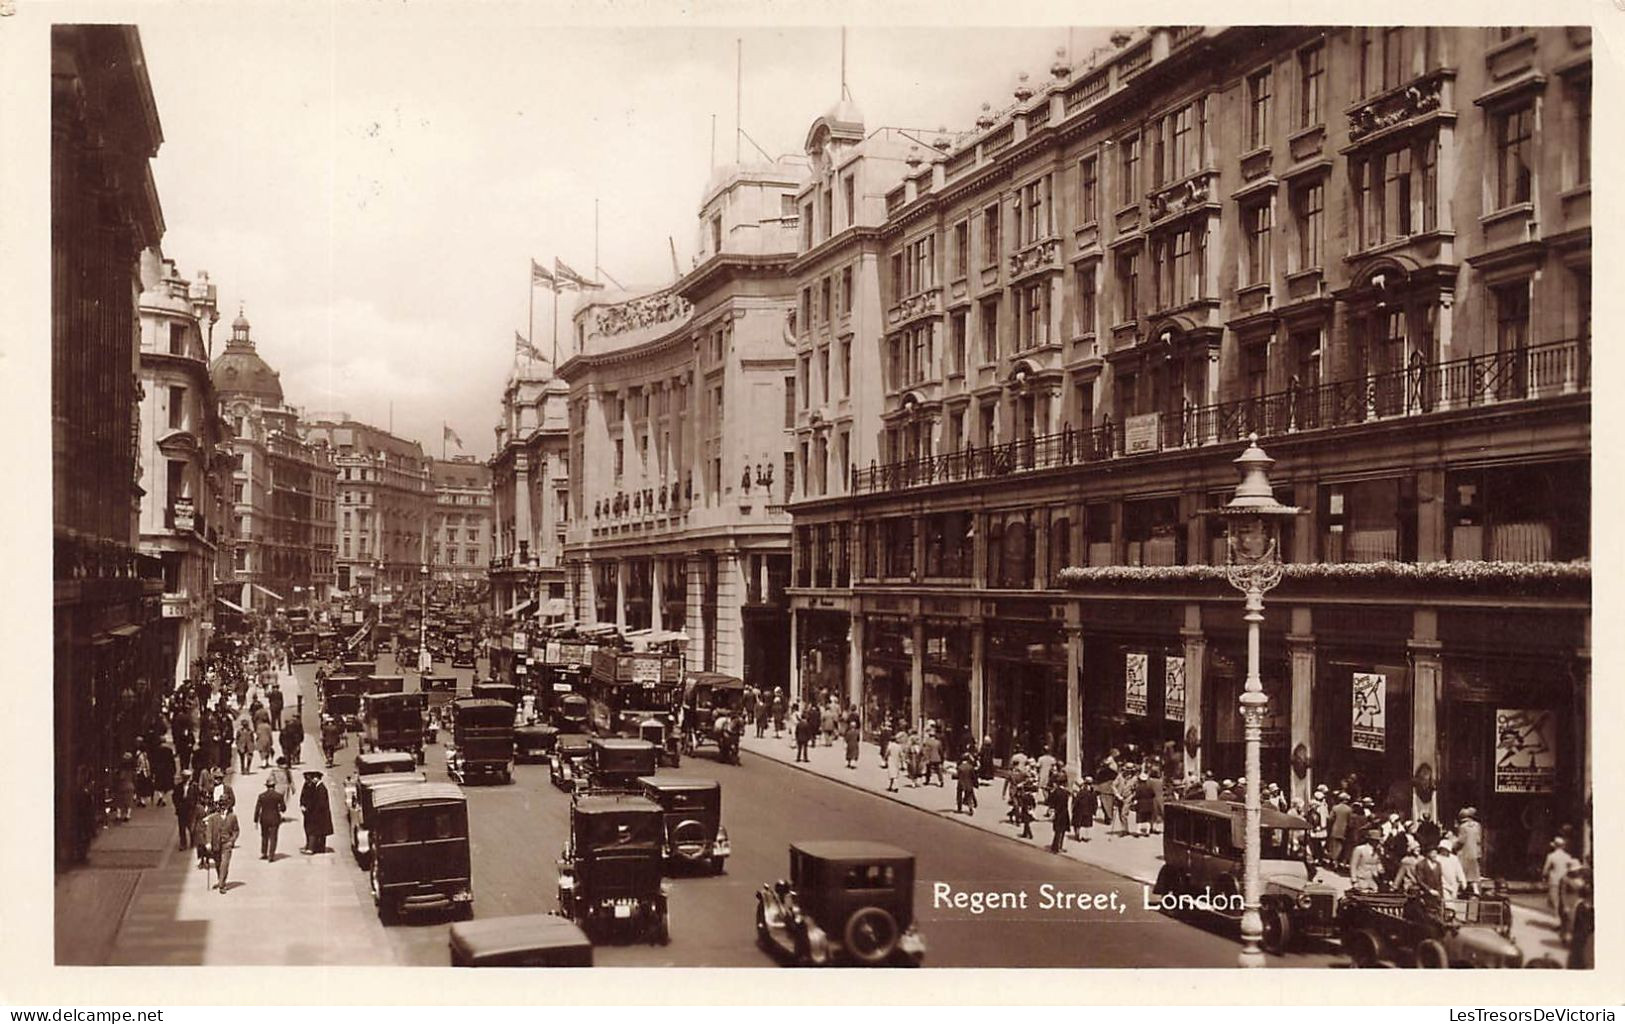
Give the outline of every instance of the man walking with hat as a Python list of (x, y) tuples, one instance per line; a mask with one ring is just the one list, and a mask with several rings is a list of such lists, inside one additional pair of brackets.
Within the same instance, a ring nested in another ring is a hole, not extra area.
[(326, 839), (332, 832), (332, 821), (328, 795), (321, 771), (309, 770), (304, 773), (305, 781), (300, 797), (304, 828), (306, 833), (306, 844), (301, 853), (312, 854), (326, 852)]
[(279, 829), (286, 806), (285, 800), (276, 788), (276, 779), (267, 777), (265, 787), (257, 799), (254, 811), (254, 819), (260, 831), (261, 843), (261, 859), (274, 862), (276, 857)]
[(204, 825), (209, 857), (216, 869), (218, 881), (215, 887), (223, 895), (227, 890), (227, 882), (233, 849), (240, 833), (240, 828), (237, 817), (229, 805), (218, 803), (205, 820)]

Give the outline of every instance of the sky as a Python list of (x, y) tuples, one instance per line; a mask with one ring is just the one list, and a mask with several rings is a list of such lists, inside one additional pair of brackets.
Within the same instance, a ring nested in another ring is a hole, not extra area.
[[(840, 97), (840, 27), (549, 25), (529, 6), (372, 3), (310, 7), (157, 7), (137, 18), (165, 138), (153, 166), (167, 226), (162, 248), (186, 277), (207, 269), (221, 296), (217, 352), (241, 303), (262, 356), (281, 374), (286, 400), (307, 412), (342, 411), (420, 442), (438, 457), (447, 424), (472, 456), (489, 457), (517, 332), (530, 331), (528, 261), (560, 259), (589, 275), (594, 267), (594, 200), (599, 202), (598, 263), (630, 288), (673, 280), (669, 236), (685, 269), (696, 249), (698, 201), (711, 169), (713, 113), (718, 163), (734, 159), (736, 46), (743, 45), (743, 130), (770, 155), (800, 151), (809, 124)], [(869, 127), (970, 128), (983, 102), (1006, 106), (1021, 70), (1041, 85), (1059, 46), (1099, 46), (1108, 29), (1049, 26), (988, 29), (856, 26), (847, 32), (847, 83)], [(552, 350), (552, 295), (539, 289), (533, 298), (537, 348)], [(560, 309), (561, 337), (568, 337), (569, 295)], [(748, 141), (740, 143), (747, 160), (761, 158)]]

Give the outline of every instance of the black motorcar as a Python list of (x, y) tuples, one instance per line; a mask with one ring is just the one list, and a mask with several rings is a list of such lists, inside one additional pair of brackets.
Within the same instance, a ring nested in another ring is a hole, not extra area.
[(364, 692), (370, 694), (390, 693), (399, 694), (405, 692), (405, 677), (397, 674), (377, 675), (363, 677)]
[(647, 776), (638, 778), (643, 796), (662, 807), (665, 819), (665, 836), (663, 852), (667, 865), (704, 869), (713, 874), (721, 874), (731, 849), (726, 829), (721, 822), (721, 784), (715, 780), (669, 776)]
[(369, 866), (372, 854), (371, 834), (375, 823), (375, 795), (383, 789), (398, 785), (416, 785), (428, 783), (427, 776), (420, 772), (391, 772), (358, 777), (353, 780), (353, 786), (347, 783), (347, 798), (351, 803), (348, 819), (351, 849), (359, 865), (365, 868)]
[(621, 792), (636, 793), (641, 791), (640, 778), (655, 774), (659, 763), (659, 747), (642, 740), (614, 737), (594, 737), (590, 742), (586, 790), (590, 792)]
[(580, 927), (566, 918), (553, 914), (533, 914), (502, 917), (455, 923), (450, 929), (449, 944), (451, 967), (589, 967), (593, 965), (592, 943)]
[(370, 677), (376, 673), (375, 661), (363, 660), (345, 660), (341, 662), (342, 673), (362, 678)]
[(320, 707), (323, 720), (330, 719), (336, 721), (344, 732), (359, 731), (361, 727), (360, 716), (360, 697), (364, 689), (362, 679), (351, 675), (336, 674), (327, 676), (320, 684)]
[(551, 725), (521, 725), (514, 729), (514, 758), (516, 763), (548, 761), (559, 733), (558, 729)]
[(798, 965), (918, 966), (924, 957), (924, 944), (914, 924), (913, 907), (914, 855), (897, 847), (868, 841), (802, 841), (790, 845), (790, 878), (764, 885), (757, 894), (756, 925), (758, 943), (770, 953), (791, 958)]
[(448, 783), (429, 782), (379, 787), (372, 795), (370, 838), (372, 852), (368, 884), (381, 921), (390, 924), (403, 912), (450, 907), (471, 918), (473, 910), (466, 798), (459, 787)]
[(644, 798), (627, 795), (590, 795), (572, 802), (570, 841), (558, 863), (558, 892), (561, 913), (577, 922), (591, 936), (642, 938), (661, 945), (670, 941), (668, 887), (662, 876), (663, 812), (659, 806)]
[(518, 686), (494, 681), (475, 681), (472, 685), (472, 696), (480, 699), (502, 701), (510, 704), (510, 715), (521, 705), (522, 693)]
[(549, 758), (550, 770), (550, 780), (555, 786), (567, 790), (574, 790), (578, 785), (585, 786), (588, 773), (588, 759), (591, 749), (589, 736), (577, 733), (561, 733), (556, 738)]
[(473, 640), (465, 636), (457, 641), (456, 646), (451, 658), (451, 663), (454, 668), (460, 667), (477, 668), (477, 649)]
[(424, 762), (423, 744), (426, 697), (425, 693), (375, 692), (362, 697), (362, 712), (363, 730), (361, 738), (362, 751), (389, 750), (409, 752), (419, 764)]
[(560, 695), (552, 701), (548, 713), (549, 720), (562, 732), (576, 732), (585, 733), (589, 731), (590, 705), (586, 697), (576, 693)]
[(462, 783), (477, 775), (498, 775), (504, 783), (510, 782), (514, 751), (513, 707), (507, 702), (470, 698), (455, 701), (450, 705), (452, 716), (452, 743), (446, 747), (447, 771), (455, 779)]
[(353, 815), (356, 805), (356, 789), (360, 780), (372, 776), (387, 774), (415, 774), (417, 767), (415, 758), (410, 752), (392, 751), (380, 751), (358, 754), (355, 760), (355, 773), (343, 783), (347, 813)]

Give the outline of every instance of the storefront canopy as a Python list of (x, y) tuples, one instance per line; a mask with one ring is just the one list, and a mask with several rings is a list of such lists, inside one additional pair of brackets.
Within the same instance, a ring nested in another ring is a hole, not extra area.
[(222, 597), (217, 597), (217, 601), (228, 608), (240, 614), (247, 614), (246, 609)]
[(265, 594), (275, 600), (281, 602), (285, 602), (285, 598), (271, 590), (259, 584), (250, 584), (257, 590)]
[(530, 610), (534, 608), (536, 603), (533, 599), (529, 599), (510, 609), (504, 613), (505, 617), (513, 618), (528, 614)]

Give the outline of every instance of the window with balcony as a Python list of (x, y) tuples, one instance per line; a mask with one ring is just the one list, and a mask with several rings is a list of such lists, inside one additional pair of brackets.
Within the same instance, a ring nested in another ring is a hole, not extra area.
[(1296, 259), (1295, 272), (1322, 266), (1325, 229), (1324, 196), (1324, 182), (1318, 181), (1299, 186), (1292, 191), (1291, 200), (1297, 243), (1295, 250)]
[(1245, 243), (1243, 267), (1243, 281), (1246, 286), (1268, 284), (1271, 273), (1271, 252), (1272, 204), (1266, 201), (1243, 207), (1242, 214), (1245, 236)]
[(1099, 217), (1099, 174), (1098, 157), (1092, 155), (1080, 160), (1078, 167), (1078, 222), (1080, 226), (1096, 223)]
[(982, 216), (982, 262), (984, 267), (991, 267), (996, 265), (1000, 257), (1000, 221), (999, 206), (994, 204), (984, 208)]
[(995, 363), (999, 356), (999, 341), (998, 337), (999, 319), (997, 298), (982, 302), (980, 309), (980, 326), (982, 357), (984, 363)]
[(1416, 561), (1417, 506), (1414, 477), (1395, 477), (1345, 483), (1322, 485), (1319, 492), (1322, 561), (1338, 563), (1364, 563), (1380, 561)]
[(966, 311), (957, 310), (949, 314), (948, 374), (953, 375), (963, 375), (966, 370), (968, 319)]
[(1246, 83), (1248, 110), (1247, 133), (1246, 140), (1248, 149), (1257, 149), (1266, 146), (1270, 139), (1272, 71), (1269, 67), (1248, 76)]
[(1495, 209), (1501, 209), (1531, 201), (1533, 169), (1533, 105), (1527, 104), (1493, 113), (1493, 135), (1496, 158), (1495, 175)]
[(1139, 183), (1140, 137), (1137, 133), (1118, 141), (1119, 159), (1119, 204), (1126, 207), (1138, 201)]
[(1530, 283), (1526, 280), (1497, 286), (1491, 290), (1496, 326), (1496, 350), (1502, 353), (1525, 350), (1529, 342), (1530, 304)]
[(954, 226), (953, 233), (953, 276), (955, 280), (966, 279), (969, 270), (970, 256), (969, 250), (970, 242), (969, 219), (961, 221)]
[(1301, 129), (1324, 123), (1325, 44), (1317, 44), (1297, 52), (1298, 96), (1297, 127)]
[(1540, 562), (1573, 560), (1589, 556), (1590, 507), (1589, 466), (1581, 461), (1455, 470), (1446, 474), (1445, 489), (1449, 558), (1454, 561)]

